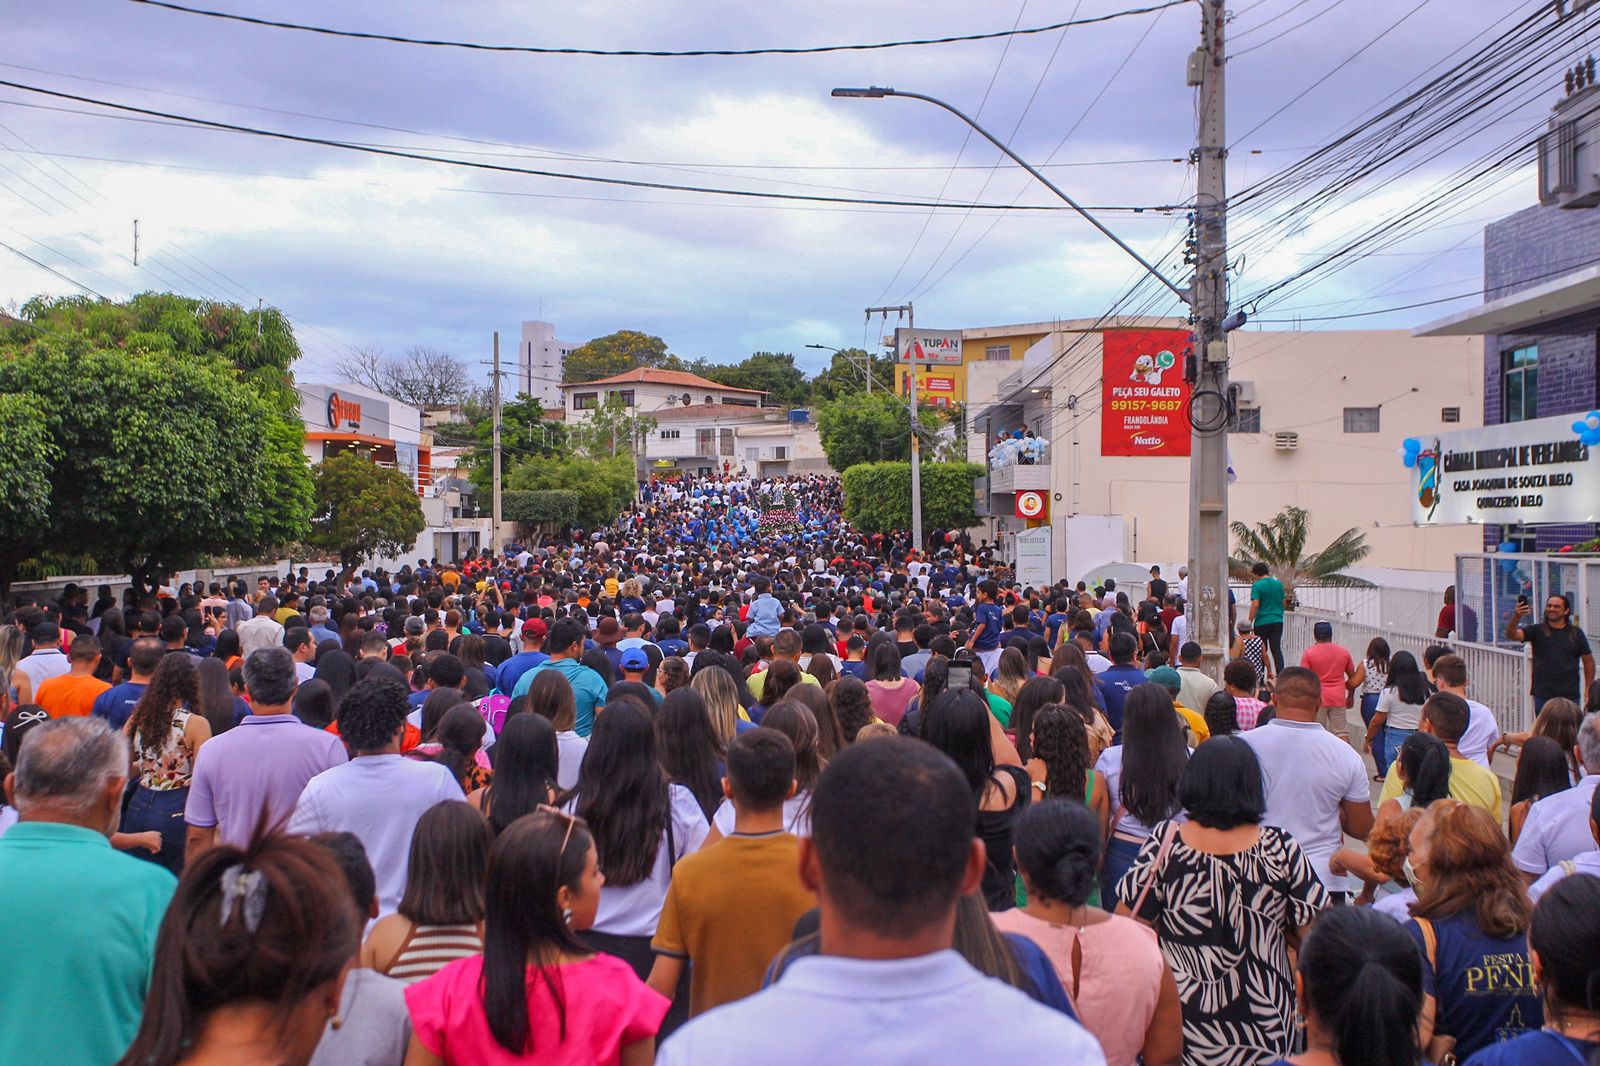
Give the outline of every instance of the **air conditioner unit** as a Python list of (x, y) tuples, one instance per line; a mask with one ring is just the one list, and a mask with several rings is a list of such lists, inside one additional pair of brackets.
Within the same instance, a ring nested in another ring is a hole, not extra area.
[(1299, 434), (1295, 431), (1278, 431), (1273, 434), (1274, 446), (1279, 451), (1290, 451), (1297, 450), (1299, 442)]
[(1230, 382), (1230, 387), (1233, 391), (1233, 397), (1236, 404), (1242, 406), (1256, 406), (1256, 390), (1254, 381), (1235, 381)]

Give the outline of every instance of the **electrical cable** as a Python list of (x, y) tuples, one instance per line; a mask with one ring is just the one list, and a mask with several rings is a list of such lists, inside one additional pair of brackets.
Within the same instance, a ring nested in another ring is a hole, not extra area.
[(129, 0), (131, 2), (181, 13), (208, 17), (263, 27), (298, 31), (328, 36), (433, 47), (455, 48), (479, 51), (578, 56), (675, 58), (686, 57), (742, 57), (772, 55), (801, 55), (851, 51), (867, 51), (990, 40), (1054, 32), (1071, 26), (1103, 23), (1126, 17), (1147, 14), (1186, 4), (1192, 0), (1167, 0), (1163, 3), (1117, 11), (1078, 20), (1059, 22), (1035, 27), (971, 34), (870, 43), (740, 49), (646, 50), (640, 49), (605, 49), (497, 44), (453, 40), (417, 38), (399, 35), (345, 30), (255, 17), (173, 3), (168, 0)]

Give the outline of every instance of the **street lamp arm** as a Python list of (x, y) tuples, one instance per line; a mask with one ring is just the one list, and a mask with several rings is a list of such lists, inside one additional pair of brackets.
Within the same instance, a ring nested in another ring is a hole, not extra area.
[(1158, 269), (1065, 192), (1004, 143), (959, 109), (940, 99), (921, 93), (874, 86), (866, 89), (834, 88), (831, 95), (838, 97), (878, 98), (892, 96), (921, 100), (942, 108), (963, 121), (1062, 200), (1143, 267), (1148, 273), (1176, 295), (1187, 305), (1191, 304), (1191, 292), (1167, 279)]

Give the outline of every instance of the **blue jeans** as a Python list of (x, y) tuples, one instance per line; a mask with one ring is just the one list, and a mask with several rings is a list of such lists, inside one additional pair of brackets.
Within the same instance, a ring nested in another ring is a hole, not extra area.
[(1391, 727), (1385, 727), (1385, 765), (1391, 764), (1398, 760), (1400, 748), (1404, 743), (1416, 730)]
[(141, 786), (135, 789), (123, 813), (120, 830), (125, 833), (136, 833), (154, 830), (162, 835), (162, 847), (159, 853), (154, 854), (142, 848), (135, 848), (126, 853), (162, 865), (177, 876), (183, 868), (187, 830), (184, 814), (189, 788), (164, 791), (151, 790)]
[(1118, 902), (1116, 887), (1135, 861), (1142, 845), (1113, 836), (1107, 842), (1101, 874), (1101, 907), (1109, 912), (1114, 912)]
[[(1388, 726), (1379, 728), (1373, 736), (1372, 751), (1377, 772), (1381, 776), (1385, 775), (1389, 764), (1392, 760), (1388, 757), (1385, 738)], [(1370, 727), (1380, 697), (1378, 693), (1362, 694), (1360, 711), (1363, 722)]]

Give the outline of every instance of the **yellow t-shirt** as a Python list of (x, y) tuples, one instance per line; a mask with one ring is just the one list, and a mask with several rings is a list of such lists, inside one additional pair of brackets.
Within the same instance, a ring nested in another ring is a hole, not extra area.
[(281, 624), (286, 624), (289, 620), (301, 615), (301, 613), (297, 608), (291, 607), (281, 607), (274, 613), (274, 619)]
[[(763, 670), (750, 676), (747, 680), (747, 690), (759, 703), (763, 698), (767, 671)], [(801, 684), (821, 685), (815, 676), (803, 670), (800, 676)]]
[(779, 832), (754, 836), (732, 835), (677, 862), (651, 947), (657, 952), (691, 960), (690, 1015), (696, 1015), (759, 991), (768, 963), (789, 943), (795, 922), (816, 905), (815, 895), (804, 888), (798, 877), (798, 839), (792, 834)]
[[(1468, 759), (1452, 756), (1448, 795), (1451, 797), (1484, 810), (1498, 821), (1502, 818), (1502, 793), (1498, 777), (1491, 771)], [(1380, 803), (1401, 796), (1404, 790), (1396, 763), (1390, 766), (1380, 797)]]
[(1209, 728), (1206, 723), (1203, 716), (1183, 704), (1175, 702), (1175, 709), (1179, 716), (1183, 718), (1194, 733), (1197, 742), (1209, 739), (1210, 735)]

